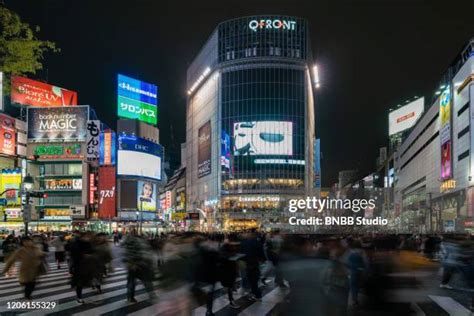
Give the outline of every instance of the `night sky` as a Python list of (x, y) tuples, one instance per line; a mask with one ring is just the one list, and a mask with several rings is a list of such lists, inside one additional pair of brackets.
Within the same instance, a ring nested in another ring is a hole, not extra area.
[(248, 15), (279, 14), (298, 16), (309, 19), (313, 56), (319, 66), (322, 85), (316, 96), (317, 135), (321, 138), (323, 155), (322, 168), (323, 185), (327, 186), (336, 181), (338, 170), (359, 168), (362, 177), (374, 170), (378, 148), (387, 144), (388, 109), (416, 95), (430, 98), (443, 73), (468, 39), (474, 35), (474, 1), (443, 1), (436, 4), (431, 1), (315, 1), (288, 0), (284, 1), (170, 1), (39, 0), (6, 0), (7, 6), (17, 12), (25, 22), (40, 26), (39, 38), (54, 41), (61, 49), (61, 53), (46, 55), (45, 70), (30, 78), (45, 80), (58, 86), (77, 91), (80, 104), (88, 104), (95, 108), (99, 117), (115, 130), (116, 110), (116, 74), (121, 73), (159, 85), (159, 118), (160, 138), (174, 166), (179, 164), (179, 144), (185, 141), (185, 87), (186, 69), (219, 22), (231, 18)]

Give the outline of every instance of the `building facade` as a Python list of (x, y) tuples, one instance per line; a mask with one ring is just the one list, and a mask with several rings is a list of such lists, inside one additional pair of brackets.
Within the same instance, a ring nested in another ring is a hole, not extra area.
[(473, 172), (474, 164), (474, 131), (472, 126), (474, 118), (474, 55), (473, 51), (474, 40), (471, 40), (462, 50), (443, 78), (432, 102), (399, 147), (395, 157), (395, 178), (394, 183), (395, 203), (394, 211), (399, 227), (409, 231), (422, 232), (437, 231), (441, 232), (466, 231), (474, 228), (473, 218), (474, 214), (473, 196), (474, 184)]
[[(218, 25), (187, 71), (188, 95), (186, 125), (186, 179), (187, 211), (198, 212), (209, 227), (228, 228), (261, 224), (262, 211), (283, 210), (287, 199), (313, 193), (314, 183), (314, 140), (315, 134), (313, 90), (315, 79), (311, 70), (311, 57), (307, 22), (299, 18), (284, 16), (250, 16), (226, 21)], [(240, 217), (233, 221), (232, 217)]]

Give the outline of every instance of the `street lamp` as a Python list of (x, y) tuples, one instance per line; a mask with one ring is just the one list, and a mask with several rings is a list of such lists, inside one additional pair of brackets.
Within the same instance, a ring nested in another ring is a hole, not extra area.
[(22, 196), (25, 196), (25, 203), (23, 207), (23, 218), (25, 230), (25, 236), (28, 236), (28, 225), (30, 218), (31, 214), (31, 210), (29, 202), (30, 196), (30, 191), (33, 189), (34, 181), (33, 177), (31, 175), (27, 174), (23, 179), (22, 184)]

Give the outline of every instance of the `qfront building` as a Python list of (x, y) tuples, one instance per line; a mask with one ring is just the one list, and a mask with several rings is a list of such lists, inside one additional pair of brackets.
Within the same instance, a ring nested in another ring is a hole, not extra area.
[[(395, 161), (395, 179), (394, 183), (395, 199), (394, 216), (400, 229), (412, 232), (453, 232), (472, 231), (474, 227), (474, 114), (474, 42), (472, 38), (462, 50), (448, 69), (426, 110), (416, 123), (398, 148)], [(415, 109), (409, 112), (421, 112)]]
[(283, 210), (287, 205), (287, 199), (313, 194), (314, 183), (314, 141), (315, 134), (313, 88), (318, 85), (317, 70), (312, 64), (307, 21), (295, 17), (266, 15), (243, 17), (223, 22), (219, 24), (188, 69), (187, 77), (186, 160), (186, 189), (188, 218), (195, 220), (199, 217), (202, 228), (236, 229), (263, 226), (267, 220), (264, 215)]

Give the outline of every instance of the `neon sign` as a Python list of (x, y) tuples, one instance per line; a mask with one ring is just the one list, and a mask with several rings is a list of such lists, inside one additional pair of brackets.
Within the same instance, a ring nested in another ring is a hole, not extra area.
[(275, 19), (262, 19), (260, 20), (251, 20), (249, 23), (249, 27), (252, 31), (256, 32), (259, 29), (280, 29), (294, 31), (296, 26), (296, 21), (285, 20)]

